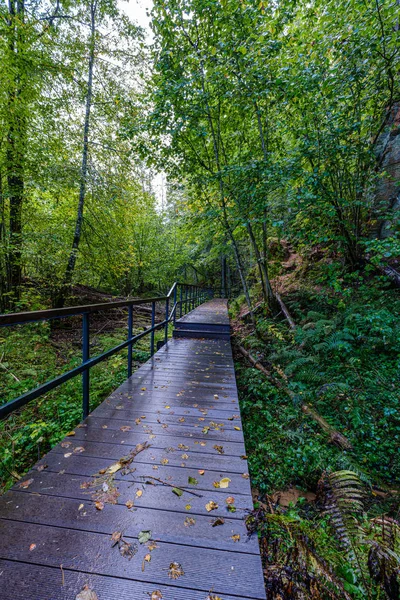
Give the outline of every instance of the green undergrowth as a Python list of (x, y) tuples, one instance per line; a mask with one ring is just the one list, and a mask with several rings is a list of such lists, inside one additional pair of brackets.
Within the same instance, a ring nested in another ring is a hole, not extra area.
[[(0, 424), (0, 490), (4, 491), (30, 468), (41, 456), (55, 445), (82, 420), (82, 387), (81, 376), (77, 376), (39, 399), (31, 401), (26, 407), (12, 414)], [(20, 326), (1, 331), (0, 395), (4, 403), (80, 364), (81, 360), (81, 343), (78, 335), (76, 340), (53, 335), (49, 322)], [(97, 365), (90, 370), (90, 406), (92, 410), (127, 378), (127, 350), (123, 350)], [(120, 328), (108, 333), (92, 335), (90, 352), (93, 357), (118, 344), (126, 339), (126, 329)], [(149, 346), (149, 337), (145, 336), (134, 347), (133, 356), (134, 366), (144, 362), (150, 357)], [(162, 333), (156, 332), (156, 341), (162, 337)]]
[[(245, 347), (281, 385), (275, 385), (237, 353), (236, 369), (246, 446), (252, 482), (259, 499), (253, 523), (259, 533), (266, 575), (267, 597), (304, 598), (399, 598), (400, 538), (397, 520), (399, 516), (400, 448), (399, 377), (400, 355), (400, 301), (398, 292), (381, 286), (381, 280), (367, 286), (344, 279), (338, 284), (320, 286), (317, 292), (304, 282), (298, 290), (284, 295), (284, 300), (296, 324), (294, 332), (281, 317), (271, 318), (266, 309), (258, 313), (256, 330), (238, 318), (242, 299), (232, 303), (230, 309), (235, 325), (236, 341)], [(279, 493), (295, 488), (300, 500), (287, 506), (279, 505)], [(302, 411), (304, 403), (328, 423), (328, 430)], [(339, 432), (351, 445), (351, 450), (335, 445), (331, 432)], [(316, 500), (306, 501), (307, 492), (315, 493)]]

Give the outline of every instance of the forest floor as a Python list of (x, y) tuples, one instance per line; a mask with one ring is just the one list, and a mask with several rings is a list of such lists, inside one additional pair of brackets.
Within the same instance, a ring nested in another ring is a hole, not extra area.
[[(256, 507), (248, 526), (258, 530), (264, 566), (268, 598), (379, 598), (383, 587), (388, 598), (398, 598), (399, 590), (396, 578), (400, 563), (399, 509), (400, 459), (399, 371), (400, 335), (398, 292), (379, 279), (349, 276), (338, 278), (333, 265), (326, 262), (323, 269), (307, 264), (298, 256), (290, 256), (274, 282), (296, 323), (294, 331), (281, 314), (274, 318), (263, 305), (256, 312), (256, 328), (245, 316), (244, 298), (240, 298), (230, 304), (237, 378), (246, 445)], [(237, 350), (241, 345), (265, 371), (258, 370)], [(259, 288), (253, 288), (254, 306), (259, 302)]]
[[(0, 396), (4, 401), (8, 401), (35, 387), (80, 364), (82, 353), (82, 326), (80, 317), (70, 317), (66, 319), (29, 324), (0, 330), (1, 353), (0, 358)], [(76, 377), (18, 411), (0, 424), (0, 493), (7, 489), (28, 470), (45, 453), (82, 420), (82, 386), (80, 377)], [(127, 335), (127, 310), (114, 309), (91, 315), (90, 326), (90, 352), (93, 357), (124, 341)], [(127, 349), (92, 368), (90, 374), (90, 405), (92, 410), (127, 378)], [(72, 305), (94, 304), (120, 299), (84, 286), (75, 286)], [(133, 353), (133, 371), (150, 357), (149, 346), (149, 337), (145, 336), (135, 345)], [(134, 334), (149, 326), (150, 315), (138, 308), (134, 313)], [(156, 321), (162, 320), (162, 313), (157, 308)], [(155, 340), (162, 337), (162, 333), (156, 332)]]

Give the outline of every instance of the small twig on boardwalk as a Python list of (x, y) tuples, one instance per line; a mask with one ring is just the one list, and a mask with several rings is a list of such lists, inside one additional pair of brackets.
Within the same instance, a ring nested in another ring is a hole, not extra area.
[(203, 497), (202, 495), (178, 486), (173, 484), (171, 484), (153, 476), (147, 476), (143, 475), (142, 477), (149, 479), (152, 479), (159, 482), (172, 488), (175, 488), (187, 493), (191, 494), (200, 498)]
[(61, 563), (60, 565), (61, 572), (62, 578), (62, 586), (66, 585), (65, 584), (65, 578), (63, 569), (63, 565)]

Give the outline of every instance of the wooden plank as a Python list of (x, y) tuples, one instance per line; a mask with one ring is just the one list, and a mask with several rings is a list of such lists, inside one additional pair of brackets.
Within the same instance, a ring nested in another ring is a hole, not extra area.
[[(215, 518), (219, 516), (235, 519), (242, 519), (252, 507), (252, 499), (250, 495), (238, 494), (234, 496), (235, 513), (229, 512), (226, 500), (232, 495), (228, 490), (215, 489), (208, 491), (190, 489), (201, 497), (193, 495), (190, 491), (185, 491), (180, 498), (172, 492), (172, 488), (168, 486), (147, 484), (153, 474), (149, 467), (148, 478), (144, 478), (142, 483), (123, 481), (115, 482), (119, 495), (116, 499), (117, 504), (123, 505), (131, 499), (136, 507), (142, 507), (156, 509), (163, 511), (174, 511), (183, 513), (188, 516), (195, 515), (209, 515)], [(29, 503), (28, 497), (33, 493), (74, 499), (82, 501), (91, 500), (93, 493), (96, 489), (85, 487), (91, 480), (91, 478), (77, 475), (61, 474), (56, 476), (51, 472), (43, 472), (38, 474), (26, 490), (19, 484), (12, 489), (28, 495), (25, 501)], [(209, 513), (205, 506), (211, 501), (217, 502), (218, 507)], [(102, 514), (106, 515), (111, 505), (106, 503)], [(142, 494), (139, 498), (138, 491)], [(185, 508), (190, 505), (190, 509)]]
[[(172, 580), (166, 585), (160, 584), (156, 586), (150, 583), (122, 578), (114, 578), (96, 575), (82, 571), (73, 571), (63, 566), (49, 567), (40, 565), (20, 563), (0, 559), (0, 576), (1, 596), (2, 600), (74, 600), (86, 584), (97, 593), (99, 600), (149, 600), (153, 592), (157, 590), (162, 594), (162, 600), (205, 600), (204, 592), (175, 587)], [(245, 600), (244, 596), (234, 596), (223, 594), (223, 600)]]
[[(144, 477), (149, 474), (162, 480), (188, 489), (213, 491), (214, 487), (214, 482), (226, 477), (230, 478), (229, 489), (230, 494), (240, 493), (251, 495), (251, 489), (247, 472), (241, 472), (218, 470), (214, 462), (211, 462), (211, 468), (198, 469), (180, 465), (187, 464), (188, 460), (183, 463), (180, 454), (177, 458), (181, 461), (179, 465), (172, 465), (170, 457), (168, 465), (160, 464), (160, 459), (156, 465), (150, 461), (146, 463), (140, 463), (135, 460), (132, 473), (127, 476), (118, 471), (115, 475), (115, 481), (126, 481), (129, 477), (130, 481), (142, 482)], [(37, 467), (29, 472), (26, 477), (29, 479), (37, 476), (37, 468), (45, 467), (46, 472), (58, 473), (62, 471), (67, 474), (84, 476), (88, 478), (99, 471), (99, 463), (104, 469), (115, 463), (115, 459), (105, 458), (100, 459), (101, 464), (98, 457), (87, 456), (83, 454), (70, 455), (67, 459), (61, 454), (50, 453), (39, 462)], [(189, 481), (189, 477), (197, 479), (198, 483), (193, 485)], [(200, 455), (199, 464), (203, 462), (206, 455)], [(224, 461), (223, 466), (228, 469), (229, 465)], [(243, 466), (242, 460), (239, 466)], [(199, 471), (205, 472), (200, 475)]]
[[(123, 505), (107, 505), (105, 513), (96, 509), (94, 502), (86, 499), (82, 502), (76, 499), (30, 494), (28, 503), (23, 496), (27, 495), (22, 492), (12, 492), (5, 503), (0, 497), (1, 518), (29, 523), (47, 525), (111, 535), (115, 531), (121, 531), (127, 536), (137, 538), (139, 532), (151, 530), (157, 532), (157, 540), (171, 543), (254, 554), (259, 554), (257, 537), (248, 538), (246, 527), (242, 519), (232, 519), (225, 517), (223, 525), (212, 527), (215, 517), (203, 515), (195, 515), (172, 511), (165, 512), (143, 507), (136, 507), (129, 509)], [(236, 535), (241, 535), (237, 542), (231, 538)]]

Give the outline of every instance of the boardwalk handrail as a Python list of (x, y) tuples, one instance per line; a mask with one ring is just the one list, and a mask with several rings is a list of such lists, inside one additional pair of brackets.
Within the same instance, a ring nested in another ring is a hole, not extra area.
[[(206, 299), (212, 296), (212, 291), (208, 288), (198, 285), (175, 282), (166, 296), (153, 298), (125, 300), (113, 302), (35, 311), (19, 312), (0, 315), (0, 327), (10, 326), (74, 316), (82, 316), (82, 363), (76, 367), (0, 406), (0, 420), (29, 402), (45, 394), (78, 375), (82, 373), (82, 406), (83, 418), (86, 418), (90, 411), (89, 374), (92, 367), (120, 351), (128, 347), (128, 377), (132, 376), (132, 354), (133, 344), (150, 333), (150, 355), (154, 355), (154, 335), (156, 330), (164, 328), (164, 344), (168, 339), (168, 327), (171, 322), (175, 322), (179, 306), (180, 317), (196, 307)], [(128, 339), (97, 356), (90, 358), (90, 314), (115, 308), (128, 308)], [(133, 337), (133, 307), (151, 303), (151, 326)], [(155, 322), (156, 303), (165, 302), (165, 319), (159, 323)], [(171, 311), (169, 307), (171, 297), (174, 301)]]

